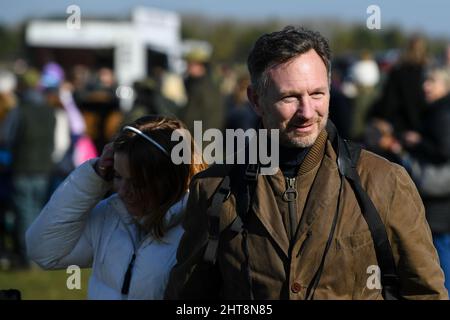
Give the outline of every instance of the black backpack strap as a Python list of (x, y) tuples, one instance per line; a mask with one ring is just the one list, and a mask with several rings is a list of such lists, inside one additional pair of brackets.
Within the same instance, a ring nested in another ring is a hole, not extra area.
[(400, 298), (399, 291), (399, 278), (396, 269), (395, 261), (393, 256), (392, 249), (387, 234), (385, 226), (377, 210), (367, 193), (363, 188), (361, 182), (360, 177), (356, 169), (359, 156), (361, 152), (361, 147), (354, 143), (342, 139), (338, 136), (338, 146), (339, 150), (338, 163), (339, 170), (343, 176), (345, 176), (350, 183), (354, 191), (364, 217), (367, 223), (373, 239), (377, 259), (381, 272), (382, 295), (387, 300), (395, 300)]
[(207, 210), (208, 224), (208, 240), (206, 248), (203, 257), (205, 261), (215, 265), (216, 260), (219, 241), (220, 231), (220, 217), (221, 207), (224, 201), (226, 201), (230, 195), (231, 191), (230, 182), (230, 178), (227, 174), (222, 180), (212, 198), (211, 204)]
[(253, 286), (253, 282), (251, 276), (249, 248), (248, 247), (248, 231), (245, 226), (247, 222), (248, 216), (251, 209), (251, 205), (254, 197), (257, 182), (260, 171), (260, 164), (259, 163), (255, 164), (248, 164), (246, 167), (244, 176), (245, 192), (241, 194), (241, 198), (237, 197), (236, 199), (238, 211), (238, 216), (237, 218), (244, 222), (241, 229), (243, 240), (243, 248), (245, 259), (245, 267), (244, 265), (249, 291), (249, 299), (254, 300)]
[[(216, 190), (212, 197), (211, 203), (207, 210), (208, 224), (208, 241), (204, 255), (204, 260), (210, 263), (214, 264), (217, 256), (218, 242), (221, 230), (220, 229), (220, 211), (223, 202), (227, 200), (231, 193), (231, 178), (232, 172), (229, 172), (222, 180)], [(244, 224), (244, 221), (250, 208), (260, 168), (258, 164), (251, 164), (246, 166), (244, 175), (244, 179), (238, 182), (245, 192), (236, 192), (236, 197), (237, 215), (231, 224), (230, 229), (236, 232), (242, 232)], [(241, 172), (234, 172), (234, 176), (241, 178)]]
[(260, 168), (259, 164), (250, 164), (245, 167), (245, 172), (242, 172), (241, 167), (236, 167), (236, 171), (230, 173), (223, 178), (212, 198), (211, 204), (207, 210), (208, 222), (208, 240), (203, 258), (207, 263), (216, 264), (220, 233), (220, 208), (225, 200), (227, 200), (231, 193), (231, 176), (235, 177), (233, 182), (235, 186), (242, 188), (235, 193), (236, 197), (236, 208), (237, 214), (230, 227), (231, 230), (237, 233), (241, 233), (243, 238), (243, 249), (246, 260), (244, 267), (249, 288), (249, 297), (252, 301), (254, 298), (250, 267), (249, 263), (248, 236), (245, 224), (248, 213), (250, 210), (253, 197), (255, 190)]
[(248, 213), (252, 202), (254, 193), (256, 188), (256, 184), (258, 177), (260, 173), (260, 165), (258, 164), (249, 164), (246, 168), (244, 176), (245, 185), (246, 189), (246, 201), (244, 202), (245, 206), (243, 211), (239, 214), (243, 219), (246, 219)]

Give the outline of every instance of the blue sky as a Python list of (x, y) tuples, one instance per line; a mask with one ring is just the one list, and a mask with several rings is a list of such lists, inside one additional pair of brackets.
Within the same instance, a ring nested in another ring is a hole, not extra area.
[(81, 14), (89, 16), (109, 16), (126, 17), (133, 6), (142, 5), (177, 11), (181, 13), (192, 13), (199, 14), (214, 18), (220, 18), (224, 17), (242, 20), (259, 20), (271, 18), (287, 18), (291, 19), (314, 18), (332, 18), (347, 22), (359, 22), (364, 23), (368, 16), (366, 10), (369, 5), (374, 4), (380, 6), (382, 27), (395, 23), (409, 31), (422, 31), (430, 35), (450, 37), (450, 2), (446, 0), (389, 0), (278, 0), (246, 0), (150, 0), (144, 1), (128, 0), (11, 0), (0, 0), (0, 22), (14, 24), (28, 17), (44, 17), (48, 15), (64, 15), (67, 7), (72, 4), (78, 5), (81, 9)]

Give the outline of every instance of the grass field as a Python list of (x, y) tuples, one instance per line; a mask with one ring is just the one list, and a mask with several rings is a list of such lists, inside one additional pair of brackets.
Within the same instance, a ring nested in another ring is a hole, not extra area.
[(65, 299), (63, 300), (83, 299), (87, 299), (87, 285), (89, 277), (90, 277), (91, 269), (81, 269), (81, 289), (77, 289), (69, 290), (66, 284), (67, 280), (71, 275), (65, 272), (67, 270), (49, 271), (40, 270), (38, 267), (34, 267), (26, 271), (0, 271), (0, 289), (17, 289), (21, 292), (23, 300), (52, 300)]

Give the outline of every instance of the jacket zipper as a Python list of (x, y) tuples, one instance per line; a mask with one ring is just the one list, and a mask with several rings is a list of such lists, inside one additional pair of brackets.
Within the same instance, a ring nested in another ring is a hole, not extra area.
[(126, 223), (124, 223), (125, 228), (132, 242), (133, 248), (133, 253), (125, 274), (123, 282), (121, 291), (122, 297), (122, 299), (128, 299), (128, 296), (131, 283), (132, 274), (136, 257), (137, 257), (138, 252), (141, 248), (145, 242), (147, 240), (148, 236), (141, 239), (138, 245), (137, 243), (137, 239), (135, 240), (133, 236)]
[(131, 281), (132, 271), (133, 269), (136, 256), (136, 253), (133, 253), (131, 260), (128, 266), (127, 270), (125, 274), (123, 283), (121, 291), (122, 295), (128, 295)]
[(289, 213), (290, 223), (290, 228), (291, 240), (294, 240), (298, 224), (297, 215), (297, 209), (296, 202), (298, 194), (296, 187), (296, 177), (292, 178), (286, 177), (286, 189), (283, 195), (283, 200), (288, 202)]

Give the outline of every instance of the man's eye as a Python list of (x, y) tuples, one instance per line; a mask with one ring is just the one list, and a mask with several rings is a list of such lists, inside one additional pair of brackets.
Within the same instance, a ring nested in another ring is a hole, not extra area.
[(284, 97), (280, 100), (284, 103), (293, 103), (297, 101), (297, 98), (293, 96), (288, 96)]
[(323, 92), (313, 92), (311, 96), (316, 99), (321, 98), (325, 95), (324, 94)]

